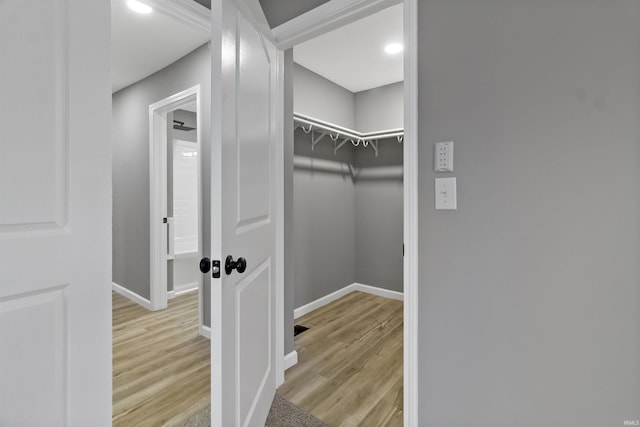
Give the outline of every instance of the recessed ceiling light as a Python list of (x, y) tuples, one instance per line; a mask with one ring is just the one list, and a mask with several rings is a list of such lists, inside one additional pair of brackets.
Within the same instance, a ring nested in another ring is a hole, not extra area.
[(391, 43), (386, 46), (384, 50), (388, 54), (396, 54), (402, 52), (404, 48), (402, 44), (398, 43)]
[(152, 12), (152, 8), (149, 6), (137, 0), (128, 0), (127, 2), (127, 6), (134, 11), (138, 13), (145, 14)]

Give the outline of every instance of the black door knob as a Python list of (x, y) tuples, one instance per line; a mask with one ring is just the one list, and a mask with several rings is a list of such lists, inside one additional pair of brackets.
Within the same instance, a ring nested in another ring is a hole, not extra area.
[(239, 273), (243, 273), (246, 269), (247, 264), (245, 259), (241, 257), (235, 262), (230, 254), (226, 259), (225, 264), (225, 271), (227, 275), (230, 275), (234, 269)]
[(211, 262), (209, 258), (205, 257), (200, 260), (199, 268), (202, 273), (208, 273), (210, 270), (211, 266)]

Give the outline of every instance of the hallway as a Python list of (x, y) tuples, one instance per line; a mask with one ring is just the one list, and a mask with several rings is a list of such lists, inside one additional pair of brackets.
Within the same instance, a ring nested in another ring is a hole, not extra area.
[(167, 310), (154, 312), (148, 311), (120, 295), (112, 292), (113, 311), (113, 427), (147, 426), (152, 427), (178, 425), (192, 415), (210, 405), (210, 341), (198, 334), (198, 292), (191, 292), (170, 300)]

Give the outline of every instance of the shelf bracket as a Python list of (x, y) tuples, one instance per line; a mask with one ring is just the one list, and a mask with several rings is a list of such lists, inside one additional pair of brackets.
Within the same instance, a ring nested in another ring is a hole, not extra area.
[(315, 148), (315, 147), (327, 134), (328, 133), (324, 132), (317, 137), (316, 138), (315, 133), (312, 133), (312, 152)]
[(334, 141), (334, 154), (335, 156), (340, 148), (342, 148), (348, 141), (349, 143), (349, 138), (345, 138), (338, 144), (336, 146)]
[(379, 142), (376, 140), (373, 140), (369, 141), (369, 146), (370, 144), (375, 153), (375, 156), (378, 157), (379, 153), (379, 145), (378, 147)]

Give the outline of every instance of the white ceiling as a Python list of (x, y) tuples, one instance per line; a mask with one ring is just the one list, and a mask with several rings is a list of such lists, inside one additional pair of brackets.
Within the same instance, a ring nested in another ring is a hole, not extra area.
[(403, 4), (398, 4), (358, 21), (332, 31), (294, 47), (294, 61), (354, 93), (403, 80), (403, 54), (389, 55), (384, 52), (384, 48), (388, 43), (403, 43)]
[[(384, 47), (391, 42), (403, 42), (402, 14), (402, 3), (294, 47), (294, 61), (351, 91), (357, 92), (403, 80), (403, 54), (392, 56), (385, 54)], [(111, 0), (112, 8), (112, 93), (148, 76), (174, 62), (208, 41), (210, 33), (187, 25), (157, 10), (145, 15), (133, 12), (126, 5), (126, 0)]]
[(156, 10), (146, 15), (135, 13), (126, 6), (126, 0), (111, 0), (112, 12), (112, 33), (111, 37), (112, 45), (112, 93), (117, 91), (144, 78), (174, 62), (208, 41), (210, 37), (209, 33), (186, 25)]

